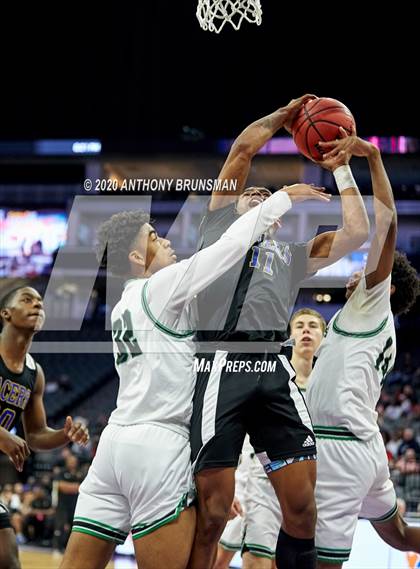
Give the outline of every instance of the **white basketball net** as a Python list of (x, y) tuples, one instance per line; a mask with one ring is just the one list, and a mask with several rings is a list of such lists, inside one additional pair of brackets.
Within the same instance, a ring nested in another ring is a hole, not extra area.
[(260, 0), (198, 0), (197, 10), (196, 14), (202, 29), (218, 33), (223, 29), (224, 25), (228, 22), (233, 26), (235, 30), (239, 30), (243, 20), (260, 25), (262, 12)]

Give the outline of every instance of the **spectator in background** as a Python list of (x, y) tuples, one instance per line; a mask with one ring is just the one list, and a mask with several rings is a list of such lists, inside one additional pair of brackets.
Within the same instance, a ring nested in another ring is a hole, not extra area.
[(32, 487), (27, 487), (24, 492), (21, 503), (22, 503), (21, 509), (23, 517), (26, 518), (26, 517), (29, 513), (30, 508), (32, 502), (34, 498), (34, 493), (32, 489)]
[(93, 427), (93, 434), (96, 435), (100, 435), (107, 424), (109, 419), (109, 416), (103, 413), (96, 417), (96, 421)]
[(403, 391), (398, 395), (398, 401), (400, 405), (402, 412), (402, 416), (406, 417), (411, 412), (412, 406), (412, 398), (414, 398), (411, 386), (407, 385), (403, 387)]
[(18, 482), (14, 484), (13, 491), (15, 495), (19, 498), (20, 503), (22, 503), (24, 494), (24, 486), (22, 483)]
[(417, 397), (412, 385), (406, 384), (403, 388), (403, 393), (407, 399), (409, 399), (412, 405), (416, 404), (417, 402)]
[[(10, 484), (6, 484), (3, 489), (0, 496), (0, 501), (7, 507), (9, 511), (11, 524), (16, 534), (16, 540), (18, 544), (22, 544), (26, 542), (26, 540), (23, 534), (23, 525), (22, 504), (21, 495), (15, 491), (15, 488)], [(17, 486), (19, 491), (19, 484), (14, 485)]]
[(385, 408), (382, 402), (380, 400), (377, 405), (376, 410), (378, 415), (377, 420), (378, 425), (382, 433), (382, 430), (383, 432), (385, 426), (384, 415)]
[(388, 465), (391, 470), (394, 466), (394, 457), (392, 453), (388, 448), (387, 446), (390, 440), (390, 436), (388, 432), (384, 430), (381, 430), (381, 433), (384, 444), (385, 447), (388, 460)]
[(411, 384), (414, 390), (420, 390), (420, 367), (417, 367), (413, 374)]
[(399, 400), (399, 395), (397, 392), (392, 398), (390, 404), (386, 408), (384, 412), (384, 419), (390, 421), (397, 422), (401, 417), (403, 413), (403, 409)]
[(407, 507), (407, 511), (412, 512), (418, 511), (420, 499), (420, 465), (416, 460), (416, 455), (414, 449), (408, 447), (407, 449), (396, 465), (400, 473), (400, 483), (403, 488), (403, 494)]
[(44, 472), (41, 476), (38, 481), (38, 484), (43, 487), (47, 495), (51, 496), (52, 492), (52, 473), (50, 472)]
[(47, 546), (51, 545), (51, 541), (53, 524), (53, 518), (55, 511), (52, 506), (50, 497), (42, 486), (38, 485), (33, 488), (33, 498), (31, 502), (25, 518), (25, 532), (30, 540), (38, 542), (40, 545)]
[[(378, 403), (384, 404), (383, 405), (385, 409), (391, 402), (391, 397), (389, 393), (384, 390), (381, 393), (381, 395)], [(392, 373), (394, 372), (389, 372)]]
[(405, 454), (406, 450), (410, 449), (414, 450), (416, 456), (420, 458), (420, 446), (414, 437), (414, 433), (413, 429), (409, 428), (405, 428), (403, 432), (403, 440), (399, 447), (397, 452), (397, 456), (400, 457)]
[(416, 454), (415, 450), (411, 448), (407, 448), (405, 451), (403, 456), (397, 461), (395, 466), (400, 472), (400, 473), (405, 475), (412, 474), (420, 472), (420, 464), (416, 460)]
[(53, 495), (53, 499), (56, 503), (56, 510), (54, 534), (53, 545), (54, 550), (64, 552), (70, 533), (80, 485), (85, 475), (83, 471), (80, 471), (78, 458), (74, 454), (69, 454), (65, 459), (65, 465), (55, 477)]
[(402, 433), (401, 429), (396, 429), (391, 432), (391, 437), (387, 443), (386, 444), (386, 450), (390, 452), (394, 458), (394, 459), (397, 458), (398, 454), (398, 450), (402, 442)]
[(411, 412), (410, 419), (410, 425), (411, 427), (414, 431), (417, 436), (420, 434), (420, 404), (416, 403), (413, 407)]
[(403, 382), (405, 383), (411, 380), (411, 376), (412, 376), (415, 370), (412, 359), (411, 353), (406, 351), (403, 355), (403, 362), (401, 368), (403, 376)]
[(61, 473), (61, 470), (65, 467), (67, 458), (72, 455), (72, 453), (69, 446), (68, 446), (61, 449), (54, 463), (53, 470), (54, 479), (55, 479), (57, 475)]

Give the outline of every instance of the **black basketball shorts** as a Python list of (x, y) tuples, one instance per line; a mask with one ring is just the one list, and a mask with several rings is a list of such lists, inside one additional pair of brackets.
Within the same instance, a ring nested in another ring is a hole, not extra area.
[(214, 355), (197, 355), (197, 383), (194, 397), (191, 434), (192, 460), (195, 474), (205, 469), (237, 466), (245, 435), (249, 434), (251, 443), (263, 465), (290, 458), (316, 454), (316, 446), (310, 417), (303, 396), (294, 381), (295, 373), (286, 355), (266, 353), (262, 354), (236, 354), (218, 350)]

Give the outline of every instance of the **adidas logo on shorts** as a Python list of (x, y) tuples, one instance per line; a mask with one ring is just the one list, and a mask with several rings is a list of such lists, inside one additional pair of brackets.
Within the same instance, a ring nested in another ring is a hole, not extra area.
[(302, 446), (305, 447), (312, 446), (314, 445), (314, 441), (310, 435), (308, 435)]

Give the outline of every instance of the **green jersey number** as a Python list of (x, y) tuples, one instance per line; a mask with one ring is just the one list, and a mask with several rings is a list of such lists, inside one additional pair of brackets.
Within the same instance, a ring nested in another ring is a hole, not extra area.
[(134, 334), (132, 321), (130, 312), (126, 310), (121, 317), (114, 322), (112, 332), (112, 336), (117, 346), (118, 353), (116, 359), (116, 364), (119, 365), (126, 362), (130, 357), (134, 358), (142, 353)]
[[(383, 383), (387, 374), (390, 370), (389, 369), (389, 364), (391, 360), (392, 356), (392, 351), (389, 351), (393, 344), (393, 340), (392, 337), (389, 337), (386, 342), (384, 347), (382, 351), (379, 355), (377, 359), (375, 364), (375, 368), (378, 372), (382, 374), (381, 383)], [(388, 355), (387, 353), (388, 350)]]

